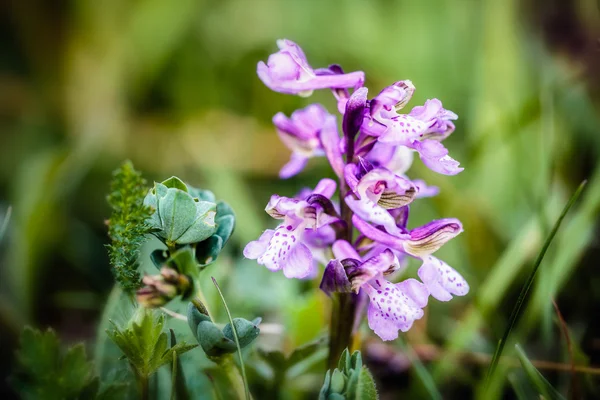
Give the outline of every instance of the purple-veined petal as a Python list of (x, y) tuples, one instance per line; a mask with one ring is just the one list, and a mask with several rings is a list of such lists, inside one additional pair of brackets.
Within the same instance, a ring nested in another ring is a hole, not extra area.
[(274, 230), (269, 229), (265, 230), (258, 240), (249, 242), (245, 247), (243, 251), (244, 256), (249, 259), (256, 259), (260, 257), (266, 250), (268, 246), (269, 242), (275, 233)]
[(271, 196), (271, 197), (265, 209), (265, 210), (272, 218), (277, 219), (283, 219), (286, 217), (294, 217), (298, 214), (300, 209), (306, 206), (307, 204), (298, 199), (281, 196), (275, 194)]
[(432, 256), (423, 257), (423, 263), (418, 272), (419, 277), (423, 282), (433, 297), (441, 301), (448, 301), (452, 299), (452, 295), (463, 296), (467, 294), (469, 290), (469, 286), (465, 279), (455, 270), (446, 263)]
[(435, 220), (423, 226), (410, 230), (410, 240), (404, 241), (404, 251), (407, 253), (416, 257), (421, 257), (429, 255), (436, 251), (447, 242), (458, 235), (463, 231), (462, 225), (459, 220), (452, 218)]
[(329, 296), (335, 292), (350, 292), (352, 289), (343, 265), (339, 260), (333, 258), (327, 265), (324, 272), (322, 280), (319, 288)]
[(281, 169), (278, 176), (282, 179), (287, 179), (296, 175), (302, 171), (305, 167), (308, 161), (308, 158), (298, 153), (292, 153), (291, 156), (290, 161), (284, 165)]
[(314, 274), (314, 268), (312, 254), (308, 247), (302, 243), (300, 243), (290, 249), (285, 262), (283, 265), (283, 273), (288, 278), (295, 278), (304, 279)]
[(432, 170), (441, 174), (448, 175), (456, 175), (465, 169), (459, 166), (459, 162), (448, 156), (448, 151), (440, 142), (433, 140), (425, 140), (423, 141), (413, 141), (412, 146), (419, 154), (421, 159), (426, 166)]
[[(368, 310), (368, 323), (370, 328), (384, 341), (395, 340), (398, 336), (398, 330), (405, 332), (410, 329), (414, 321), (421, 318), (424, 314), (418, 303), (401, 290), (407, 285), (401, 286), (392, 284), (381, 277), (373, 279), (372, 285), (365, 285), (363, 288), (367, 293), (370, 299)], [(411, 296), (415, 295), (414, 290), (410, 291)], [(409, 287), (413, 290), (413, 284)]]
[(338, 177), (343, 177), (344, 163), (339, 145), (340, 139), (337, 128), (335, 117), (331, 116), (327, 118), (327, 119), (321, 132), (321, 141), (327, 157), (334, 171)]
[(378, 205), (386, 209), (395, 209), (409, 204), (414, 198), (416, 194), (416, 187), (408, 180), (398, 176), (386, 169), (382, 168), (375, 168), (361, 178), (356, 188), (356, 193), (360, 198), (367, 197), (371, 200), (377, 202)]
[(440, 100), (436, 99), (431, 99), (426, 101), (423, 106), (414, 107), (409, 114), (411, 116), (425, 122), (428, 126), (424, 136), (426, 138), (430, 138), (441, 141), (450, 135), (454, 131), (455, 127), (451, 120), (459, 119), (457, 115), (451, 111), (444, 109)]
[(385, 250), (363, 262), (360, 266), (349, 278), (354, 291), (358, 292), (362, 286), (376, 276), (383, 274), (389, 274), (400, 268), (400, 265), (398, 260), (394, 253), (389, 249), (385, 249)]

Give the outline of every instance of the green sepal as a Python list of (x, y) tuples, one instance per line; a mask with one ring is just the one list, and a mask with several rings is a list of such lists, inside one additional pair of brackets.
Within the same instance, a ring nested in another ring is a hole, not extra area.
[(344, 377), (344, 373), (337, 369), (335, 369), (332, 374), (331, 376), (330, 393), (343, 393), (345, 386), (346, 382), (346, 378)]
[(155, 267), (159, 269), (166, 264), (167, 264), (167, 260), (169, 259), (169, 255), (168, 251), (159, 249), (156, 250), (155, 250), (150, 254), (150, 258), (153, 263)]
[(214, 323), (207, 321), (203, 321), (198, 326), (196, 334), (197, 339), (205, 353), (210, 357), (218, 357), (224, 354), (236, 352), (237, 348), (235, 342), (231, 339), (227, 338), (223, 333)]
[[(242, 349), (254, 341), (258, 336), (260, 332), (258, 325), (262, 318), (257, 318), (252, 321), (247, 320), (242, 318), (234, 318), (233, 320), (238, 337), (240, 346)], [(233, 341), (234, 341), (233, 330), (230, 323), (229, 323), (224, 326), (223, 332), (224, 336)]]

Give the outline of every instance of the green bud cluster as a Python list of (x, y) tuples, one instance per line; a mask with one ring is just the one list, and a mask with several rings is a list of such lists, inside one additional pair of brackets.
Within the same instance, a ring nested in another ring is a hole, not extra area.
[(332, 371), (328, 370), (326, 374), (324, 383), (319, 394), (319, 400), (341, 400), (345, 399), (350, 400), (366, 399), (366, 400), (378, 398), (375, 384), (371, 375), (367, 368), (363, 366), (362, 359), (360, 352), (356, 350), (351, 356), (347, 348), (341, 355), (337, 368)]
[[(199, 344), (207, 355), (213, 358), (220, 357), (226, 354), (234, 353), (237, 349), (234, 337), (233, 329), (230, 323), (226, 324), (223, 330), (214, 324), (209, 316), (200, 312), (193, 304), (189, 304), (187, 313), (188, 323)], [(238, 336), (240, 347), (243, 348), (247, 346), (257, 338), (260, 332), (258, 325), (262, 318), (257, 318), (251, 321), (241, 318), (234, 318), (233, 321)]]
[(232, 209), (224, 202), (216, 200), (214, 194), (210, 191), (198, 189), (186, 184), (177, 177), (172, 177), (162, 182), (157, 184), (149, 191), (144, 200), (144, 205), (150, 207), (153, 211), (148, 223), (153, 234), (167, 245), (168, 249), (172, 251), (186, 245), (194, 246), (197, 263), (201, 266), (205, 266), (215, 261), (234, 229), (235, 223), (235, 217)]
[(198, 284), (200, 270), (215, 261), (233, 232), (235, 225), (235, 217), (232, 209), (224, 202), (216, 200), (212, 192), (195, 188), (186, 184), (177, 177), (172, 177), (160, 183), (156, 183), (148, 192), (143, 202), (144, 206), (152, 211), (147, 223), (152, 233), (167, 246), (167, 250), (156, 250), (151, 253), (151, 259), (156, 267), (160, 269), (160, 275), (146, 276), (143, 280), (144, 287), (138, 290), (137, 299), (140, 304), (148, 308), (153, 308), (163, 306), (177, 296), (181, 295), (184, 300), (191, 296)]

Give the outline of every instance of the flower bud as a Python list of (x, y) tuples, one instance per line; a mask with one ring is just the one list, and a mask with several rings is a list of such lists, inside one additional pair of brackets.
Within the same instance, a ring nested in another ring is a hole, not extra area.
[(189, 291), (191, 284), (190, 279), (185, 275), (178, 272), (174, 269), (167, 267), (162, 267), (160, 275), (146, 276), (141, 280), (145, 286), (137, 291), (136, 296), (138, 303), (147, 308), (156, 308), (164, 305), (177, 296), (184, 294)]

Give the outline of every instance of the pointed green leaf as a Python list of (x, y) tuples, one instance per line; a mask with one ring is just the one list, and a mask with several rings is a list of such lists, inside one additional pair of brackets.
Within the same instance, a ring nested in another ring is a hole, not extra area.
[(526, 354), (519, 345), (514, 345), (520, 362), (531, 384), (537, 389), (538, 393), (546, 399), (559, 400), (563, 400), (565, 399), (543, 376), (529, 360)]

